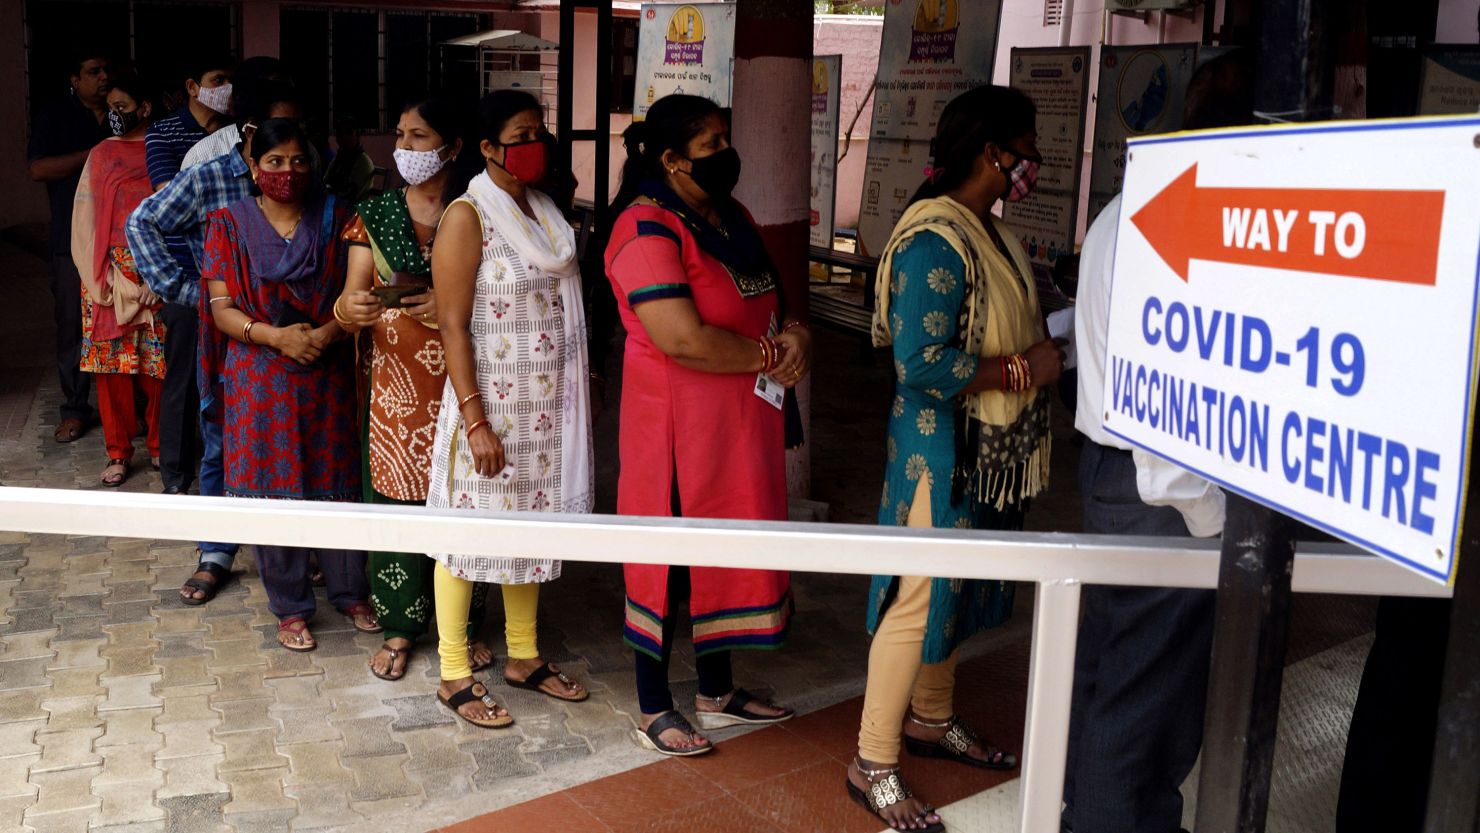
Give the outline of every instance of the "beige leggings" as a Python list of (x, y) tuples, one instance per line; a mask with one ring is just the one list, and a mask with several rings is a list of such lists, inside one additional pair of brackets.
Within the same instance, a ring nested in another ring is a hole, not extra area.
[[(952, 717), (957, 653), (940, 663), (924, 664), (921, 659), (930, 602), (932, 578), (905, 576), (899, 579), (897, 594), (877, 628), (870, 649), (868, 675), (859, 738), (859, 756), (874, 764), (893, 765), (899, 761), (902, 725), (907, 709), (923, 719), (937, 722)], [(906, 526), (922, 528), (931, 527), (931, 501), (928, 475), (919, 479)]]

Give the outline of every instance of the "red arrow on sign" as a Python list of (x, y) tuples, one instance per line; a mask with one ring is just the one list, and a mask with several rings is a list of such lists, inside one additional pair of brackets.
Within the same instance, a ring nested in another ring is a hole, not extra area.
[(1196, 163), (1132, 215), (1132, 221), (1153, 248), (1183, 281), (1188, 281), (1190, 261), (1196, 260), (1434, 286), (1445, 195), (1444, 191), (1425, 191), (1198, 187)]

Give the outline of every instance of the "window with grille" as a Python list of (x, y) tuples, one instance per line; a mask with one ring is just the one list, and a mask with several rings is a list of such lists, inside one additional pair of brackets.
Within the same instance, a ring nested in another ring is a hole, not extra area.
[(205, 55), (232, 57), (239, 51), (237, 7), (226, 0), (30, 0), (24, 5), (26, 38), (26, 79), (29, 108), (33, 112), (68, 91), (69, 60), (76, 45), (99, 46), (119, 69), (130, 65), (162, 86), (168, 106), (177, 106), (182, 100), (186, 62)]
[(1063, 18), (1063, 0), (1044, 0), (1043, 24), (1045, 27), (1061, 25)]
[(445, 54), (440, 45), (447, 40), (479, 31), (485, 21), (480, 14), (433, 12), (410, 9), (364, 9), (288, 7), (280, 12), (280, 51), (303, 96), (311, 127), (324, 134), (340, 123), (350, 123), (363, 132), (392, 131), (403, 104), (432, 91), (473, 99), (478, 91), (476, 68), (448, 49)]

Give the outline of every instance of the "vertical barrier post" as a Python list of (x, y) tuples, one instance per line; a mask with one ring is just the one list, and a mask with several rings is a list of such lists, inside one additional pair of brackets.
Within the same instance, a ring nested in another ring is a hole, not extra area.
[[(1224, 531), (1196, 823), (1197, 833), (1261, 833), (1265, 829), (1289, 620), (1294, 549), (1294, 521), (1242, 497), (1229, 494)], [(1254, 103), (1259, 115), (1267, 121), (1306, 121), (1329, 118), (1334, 86), (1334, 45), (1329, 34), (1334, 14), (1340, 13), (1335, 0), (1265, 0), (1257, 6), (1260, 32)]]
[(1425, 827), (1426, 833), (1475, 833), (1480, 830), (1480, 487), (1480, 471), (1476, 471), (1480, 452), (1472, 443), (1466, 505), (1455, 582), (1445, 669), (1438, 714)]
[(1294, 547), (1292, 520), (1234, 494), (1227, 497), (1227, 517), (1224, 528), (1213, 646), (1198, 797), (1196, 830), (1200, 833), (1260, 833), (1267, 811), (1288, 627)]
[(1074, 580), (1039, 582), (1035, 599), (1027, 710), (1023, 748), (1019, 826), (1020, 833), (1036, 833), (1059, 829), (1064, 786), (1072, 695), (1072, 686), (1082, 584)]

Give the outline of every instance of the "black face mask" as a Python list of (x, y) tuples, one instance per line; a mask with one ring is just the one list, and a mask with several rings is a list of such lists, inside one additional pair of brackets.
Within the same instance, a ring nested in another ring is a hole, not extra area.
[(691, 179), (711, 198), (728, 198), (738, 182), (741, 170), (741, 160), (736, 150), (731, 147), (708, 156), (691, 160), (692, 169), (688, 173)]
[(126, 112), (121, 112), (109, 109), (107, 116), (109, 127), (114, 136), (124, 136), (133, 130), (138, 124), (142, 117), (137, 107), (134, 111)]

